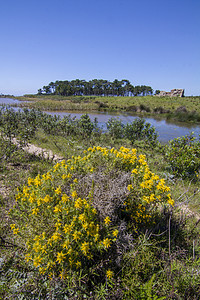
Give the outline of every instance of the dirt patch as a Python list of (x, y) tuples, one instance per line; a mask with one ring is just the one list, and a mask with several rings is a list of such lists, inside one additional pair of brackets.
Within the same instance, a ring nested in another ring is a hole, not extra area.
[[(33, 155), (44, 157), (45, 159), (49, 159), (54, 161), (63, 160), (64, 158), (59, 156), (55, 154), (50, 150), (44, 149), (42, 148), (29, 143), (26, 146), (22, 147), (23, 150), (31, 154), (35, 154)], [(13, 143), (16, 145), (20, 146), (19, 142), (15, 139), (13, 139)]]

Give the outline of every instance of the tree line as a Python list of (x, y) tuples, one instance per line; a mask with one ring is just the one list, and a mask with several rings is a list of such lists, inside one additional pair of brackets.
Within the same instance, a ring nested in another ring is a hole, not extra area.
[(38, 94), (49, 94), (65, 96), (138, 96), (153, 95), (153, 89), (149, 86), (142, 85), (134, 86), (130, 83), (130, 81), (125, 79), (121, 80), (116, 79), (112, 82), (107, 80), (99, 79), (94, 79), (89, 81), (76, 79), (77, 80), (67, 81), (69, 80), (50, 82), (47, 86), (43, 86), (43, 88), (38, 90)]

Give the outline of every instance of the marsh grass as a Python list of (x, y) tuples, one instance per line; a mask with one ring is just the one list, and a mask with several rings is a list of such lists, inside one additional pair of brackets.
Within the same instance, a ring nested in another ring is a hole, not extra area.
[(91, 97), (87, 96), (75, 96), (69, 97), (53, 95), (27, 95), (23, 97), (15, 97), (18, 99), (28, 101), (25, 103), (21, 103), (19, 106), (39, 109), (47, 111), (59, 111), (63, 110), (70, 111), (118, 111), (133, 112), (141, 116), (157, 116), (161, 115), (165, 118), (174, 119), (180, 121), (198, 123), (200, 122), (200, 97), (171, 97), (144, 96), (142, 97), (137, 96), (135, 97), (101, 97), (95, 96)]
[(63, 111), (61, 110), (74, 111), (78, 110), (87, 111), (98, 110), (99, 106), (98, 104), (94, 103), (78, 101), (78, 98), (76, 101), (66, 100), (61, 100), (63, 101), (57, 100), (46, 100), (40, 99), (42, 100), (36, 100), (38, 101), (24, 103), (19, 106), (24, 107), (26, 107), (44, 110), (45, 111)]

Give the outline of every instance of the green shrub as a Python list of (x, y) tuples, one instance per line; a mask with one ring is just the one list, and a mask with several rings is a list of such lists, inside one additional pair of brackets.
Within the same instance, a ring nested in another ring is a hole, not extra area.
[(183, 178), (192, 178), (197, 179), (199, 175), (200, 167), (200, 141), (195, 138), (192, 132), (190, 135), (188, 135), (171, 140), (165, 148), (165, 155), (170, 165), (172, 172), (177, 176), (179, 176)]
[(118, 139), (119, 138), (123, 138), (124, 136), (124, 125), (121, 120), (113, 118), (110, 118), (106, 124), (108, 132), (111, 136)]
[(132, 123), (123, 124), (122, 121), (112, 118), (108, 120), (107, 125), (108, 132), (112, 137), (119, 138), (126, 138), (131, 141), (132, 145), (135, 141), (139, 140), (143, 140), (147, 141), (152, 144), (155, 144), (157, 141), (157, 134), (154, 127), (143, 119), (139, 118), (135, 119)]

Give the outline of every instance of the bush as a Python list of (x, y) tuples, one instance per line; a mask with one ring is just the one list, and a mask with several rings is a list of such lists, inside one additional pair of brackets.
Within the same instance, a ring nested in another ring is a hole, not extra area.
[(121, 120), (113, 118), (110, 118), (106, 124), (108, 132), (112, 137), (117, 138), (123, 138), (124, 136), (124, 125)]
[(192, 132), (190, 135), (188, 135), (171, 140), (165, 148), (165, 155), (169, 163), (173, 173), (177, 176), (184, 178), (192, 178), (197, 179), (199, 175), (200, 167), (200, 141), (195, 138)]
[(90, 118), (87, 114), (83, 114), (80, 119), (79, 122), (80, 130), (83, 136), (86, 137), (90, 137), (94, 129), (94, 125)]
[(16, 197), (16, 204), (10, 212), (14, 222), (11, 226), (12, 231), (19, 243), (24, 245), (27, 260), (42, 274), (47, 274), (51, 278), (71, 278), (77, 274), (77, 279), (80, 274), (87, 277), (84, 282), (84, 287), (90, 289), (92, 283), (96, 284), (98, 276), (110, 280), (114, 277), (115, 272), (119, 268), (124, 251), (131, 248), (134, 232), (144, 231), (147, 227), (151, 226), (155, 220), (157, 210), (161, 211), (161, 207), (169, 207), (173, 205), (169, 187), (165, 185), (165, 181), (150, 171), (144, 155), (137, 156), (137, 149), (129, 149), (122, 147), (118, 150), (98, 147), (88, 148), (83, 157), (73, 157), (66, 162), (57, 163), (52, 170), (43, 175), (28, 179), (28, 185), (21, 188)]
[(155, 144), (157, 141), (157, 134), (155, 131), (155, 127), (151, 126), (151, 124), (147, 122), (146, 123), (144, 119), (137, 118), (136, 120), (129, 124), (129, 123), (126, 124), (125, 129), (125, 137), (129, 139), (132, 143), (132, 144), (137, 140), (145, 140), (152, 144)]
[(122, 121), (112, 118), (108, 120), (107, 125), (108, 132), (112, 137), (119, 138), (126, 138), (131, 141), (132, 145), (136, 140), (144, 140), (154, 145), (157, 141), (157, 134), (155, 131), (155, 127), (151, 126), (151, 124), (140, 118), (135, 119), (132, 123), (123, 124)]
[(12, 109), (3, 106), (0, 110), (0, 129), (1, 141), (3, 141), (2, 146), (4, 150), (4, 159), (10, 158), (13, 154), (17, 147), (13, 143), (13, 138), (17, 138), (20, 146), (24, 146), (29, 142), (31, 138), (35, 136), (36, 131), (37, 127), (37, 113), (35, 110), (31, 110), (25, 109), (20, 111), (15, 111)]

